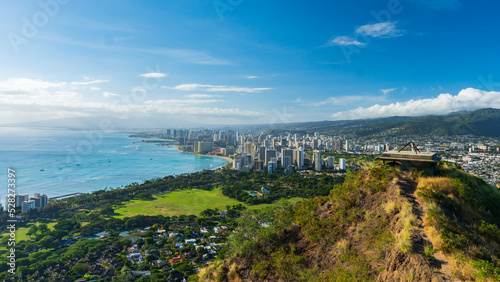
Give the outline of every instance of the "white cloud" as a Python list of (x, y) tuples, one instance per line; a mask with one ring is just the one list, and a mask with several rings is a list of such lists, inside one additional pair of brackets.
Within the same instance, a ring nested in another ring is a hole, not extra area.
[(43, 81), (39, 79), (19, 78), (11, 78), (7, 80), (0, 82), (0, 92), (29, 92), (38, 91), (36, 92), (45, 91), (51, 89), (61, 89), (67, 87), (68, 84), (65, 82), (51, 82)]
[(500, 108), (500, 92), (492, 91), (489, 92), (472, 88), (468, 88), (459, 92), (458, 95), (445, 94), (441, 94), (437, 97), (433, 98), (415, 100), (411, 100), (404, 102), (398, 102), (387, 105), (376, 105), (365, 108), (360, 107), (349, 111), (334, 113), (329, 116), (336, 120), (343, 120), (384, 117), (395, 116), (417, 116), (434, 114), (439, 115), (462, 110), (474, 110), (482, 108)]
[[(47, 119), (82, 116), (93, 116), (102, 115), (104, 111), (108, 117), (139, 116), (144, 117), (157, 114), (166, 115), (171, 114), (175, 118), (180, 116), (189, 118), (194, 121), (199, 120), (209, 120), (212, 116), (219, 122), (223, 123), (229, 120), (233, 123), (242, 122), (248, 122), (247, 117), (254, 117), (263, 118), (267, 116), (263, 113), (235, 108), (206, 107), (210, 104), (215, 104), (224, 101), (219, 99), (199, 99), (216, 97), (220, 95), (200, 96), (192, 96), (186, 99), (151, 100), (140, 102), (132, 103), (126, 99), (122, 100), (120, 95), (104, 91), (102, 95), (107, 98), (113, 97), (116, 99), (108, 100), (102, 98), (93, 100), (74, 91), (71, 83), (63, 82), (53, 82), (38, 80), (19, 78), (0, 81), (0, 108), (9, 110), (0, 113), (3, 118), (0, 123), (8, 123), (32, 121)], [(15, 115), (6, 115), (7, 112), (15, 112)]]
[(144, 104), (149, 104), (159, 106), (157, 105), (164, 106), (177, 106), (175, 107), (197, 104), (205, 104), (212, 103), (223, 102), (223, 100), (207, 99), (168, 99), (164, 100), (149, 100), (144, 102)]
[(167, 74), (159, 73), (144, 73), (146, 74), (141, 74), (138, 76), (149, 78), (162, 78), (167, 76)]
[(246, 75), (245, 78), (250, 79), (256, 79), (260, 77), (253, 75), (252, 75)]
[(396, 88), (392, 88), (388, 89), (380, 89), (381, 92), (385, 95), (386, 95), (398, 89)]
[(109, 92), (103, 92), (103, 96), (107, 98), (116, 97), (120, 96), (121, 95)]
[(92, 81), (76, 82), (71, 82), (71, 85), (88, 85), (92, 84), (105, 83), (109, 82), (109, 80), (92, 80)]
[(132, 92), (146, 92), (146, 89), (144, 87), (140, 86), (136, 86), (132, 88), (131, 91)]
[(350, 96), (330, 97), (323, 101), (310, 103), (308, 105), (317, 107), (325, 105), (343, 106), (348, 105), (355, 103), (366, 102), (380, 102), (384, 100), (385, 100), (385, 98), (380, 96), (376, 96), (356, 95), (348, 95)]
[(190, 95), (185, 95), (185, 97), (190, 98), (207, 98), (218, 97), (222, 97), (222, 95), (217, 95), (201, 94), (188, 94)]
[(90, 86), (90, 90), (95, 91), (97, 91), (102, 90), (98, 87), (92, 86), (91, 88)]
[(366, 25), (364, 25), (360, 27), (355, 30), (355, 33), (372, 37), (380, 38), (384, 38), (397, 37), (402, 35), (402, 31), (397, 29), (395, 23), (393, 22), (381, 22), (383, 23), (378, 23)]
[(333, 39), (328, 41), (326, 45), (328, 46), (332, 46), (336, 45), (341, 46), (353, 45), (358, 46), (364, 45), (364, 43), (360, 42), (357, 40), (349, 36), (337, 36), (337, 37)]
[(213, 85), (191, 84), (182, 84), (174, 87), (164, 87), (166, 88), (184, 91), (194, 91), (196, 90), (212, 92), (237, 92), (256, 93), (267, 90), (271, 90), (273, 88), (257, 88), (237, 87), (231, 86)]

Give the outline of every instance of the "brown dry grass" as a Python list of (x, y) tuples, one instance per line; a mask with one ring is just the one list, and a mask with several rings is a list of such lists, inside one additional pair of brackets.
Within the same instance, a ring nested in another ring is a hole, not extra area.
[(401, 206), (401, 212), (400, 210), (401, 220), (403, 224), (403, 227), (400, 233), (396, 237), (397, 242), (396, 243), (399, 248), (402, 252), (407, 253), (411, 251), (413, 247), (413, 244), (411, 240), (411, 235), (416, 228), (416, 217), (413, 213), (413, 209), (412, 205), (408, 202), (404, 202)]
[(242, 281), (242, 280), (238, 274), (237, 272), (238, 266), (236, 262), (232, 263), (229, 269), (228, 275), (228, 279), (229, 277), (230, 281), (234, 281), (238, 282)]
[(449, 178), (445, 177), (420, 177), (418, 180), (418, 188), (424, 187), (428, 187), (433, 189), (436, 193), (441, 193), (446, 196), (454, 196), (457, 190), (456, 184), (452, 182), (453, 181)]
[(388, 202), (383, 205), (384, 209), (385, 210), (387, 214), (391, 214), (395, 211), (399, 209), (399, 205), (395, 202), (393, 201), (389, 201), (391, 202)]

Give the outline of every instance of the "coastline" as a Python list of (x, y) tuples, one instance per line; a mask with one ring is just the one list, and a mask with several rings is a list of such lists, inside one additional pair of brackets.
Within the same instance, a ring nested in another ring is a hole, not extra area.
[[(35, 193), (46, 194), (49, 198), (78, 192), (90, 193), (104, 189), (108, 187), (117, 188), (150, 179), (172, 175), (197, 172), (204, 169), (215, 170), (228, 164), (213, 158), (194, 158), (180, 154), (174, 150), (170, 150), (172, 158), (164, 158), (168, 153), (165, 147), (155, 145), (148, 142), (142, 143), (140, 138), (132, 138), (120, 131), (109, 131), (101, 136), (97, 131), (85, 131), (21, 128), (16, 127), (8, 128), (3, 127), (1, 132), (5, 133), (0, 140), (1, 145), (12, 150), (5, 150), (0, 152), (0, 158), (10, 160), (9, 167), (16, 170), (18, 179), (22, 179), (22, 185), (18, 185), (16, 193), (33, 195)], [(88, 148), (89, 152), (80, 153), (77, 149), (81, 141), (90, 142), (92, 146)], [(6, 191), (1, 190), (0, 197), (2, 202), (7, 195)], [(7, 182), (7, 174), (1, 174), (0, 179)], [(91, 142), (97, 136), (101, 142), (95, 144)], [(25, 136), (37, 136), (36, 142)], [(24, 148), (34, 148), (37, 150), (29, 151)]]
[(196, 155), (200, 156), (217, 157), (223, 159), (230, 163), (234, 162), (232, 161), (234, 160), (228, 157), (215, 155), (210, 155), (200, 154), (193, 152), (186, 152), (181, 150), (179, 145), (172, 145), (175, 146), (177, 151), (184, 153), (187, 153)]

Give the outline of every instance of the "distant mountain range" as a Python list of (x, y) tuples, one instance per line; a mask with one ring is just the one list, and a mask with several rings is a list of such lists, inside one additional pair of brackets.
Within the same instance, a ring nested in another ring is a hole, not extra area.
[(0, 125), (1, 126), (32, 127), (46, 127), (76, 129), (99, 129), (103, 123), (110, 129), (130, 129), (193, 128), (208, 127), (234, 129), (270, 130), (298, 132), (327, 132), (337, 134), (348, 134), (360, 137), (376, 134), (393, 135), (415, 134), (460, 135), (473, 134), (477, 136), (500, 137), (500, 109), (487, 108), (469, 112), (457, 112), (444, 115), (436, 115), (417, 117), (398, 116), (383, 118), (341, 121), (326, 121), (256, 125), (226, 126), (210, 126), (205, 124), (186, 121), (181, 119), (173, 120), (158, 116), (146, 118), (142, 117), (135, 117), (124, 119), (100, 117), (72, 118)]
[(388, 135), (419, 134), (450, 135), (460, 135), (473, 134), (479, 136), (496, 137), (500, 137), (500, 109), (485, 108), (471, 112), (457, 112), (439, 116), (434, 115), (419, 117), (413, 117), (399, 116), (383, 118), (342, 121), (327, 121), (283, 124), (279, 124), (267, 127), (276, 130), (289, 130), (303, 132), (333, 132), (337, 134), (351, 134), (361, 137), (381, 133)]
[(179, 119), (166, 118), (161, 116), (139, 117), (134, 117), (120, 118), (100, 116), (93, 116), (89, 117), (78, 117), (58, 119), (46, 120), (20, 123), (4, 124), (0, 125), (3, 127), (35, 127), (58, 128), (77, 130), (96, 130), (101, 129), (120, 130), (129, 129), (127, 130), (148, 129), (177, 128), (189, 128), (197, 126), (208, 126), (203, 124), (186, 121)]

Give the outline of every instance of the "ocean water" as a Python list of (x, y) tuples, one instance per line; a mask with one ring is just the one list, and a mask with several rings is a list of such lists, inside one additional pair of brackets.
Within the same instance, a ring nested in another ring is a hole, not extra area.
[(31, 196), (35, 193), (46, 194), (51, 197), (78, 192), (84, 193), (102, 189), (106, 187), (117, 188), (135, 182), (139, 183), (152, 178), (217, 168), (227, 163), (225, 159), (179, 152), (174, 146), (159, 146), (153, 143), (142, 143), (143, 138), (137, 138), (129, 137), (130, 132), (105, 131), (75, 131), (52, 129), (26, 128), (0, 127), (0, 184), (0, 203), (4, 204), (7, 193), (8, 168), (15, 169), (16, 185), (16, 192), (20, 194), (27, 193)]

